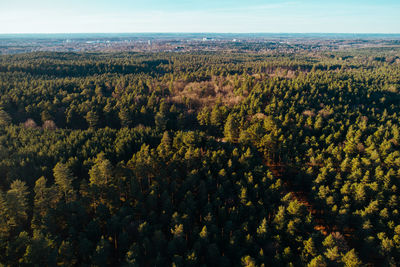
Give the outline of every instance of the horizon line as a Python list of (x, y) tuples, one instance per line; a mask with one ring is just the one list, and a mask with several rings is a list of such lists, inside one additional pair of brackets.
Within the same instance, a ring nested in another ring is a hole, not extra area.
[(39, 34), (371, 34), (392, 35), (400, 35), (400, 32), (395, 33), (393, 32), (217, 32), (197, 31), (193, 32), (189, 31), (175, 31), (168, 32), (146, 31), (141, 32), (24, 32), (2, 33), (0, 31), (0, 35), (9, 35), (32, 34), (32, 35)]

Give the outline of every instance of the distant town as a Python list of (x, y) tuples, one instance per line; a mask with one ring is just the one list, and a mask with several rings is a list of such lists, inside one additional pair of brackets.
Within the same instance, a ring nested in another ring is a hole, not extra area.
[(237, 34), (177, 33), (137, 33), (135, 34), (6, 34), (0, 35), (0, 54), (13, 54), (46, 51), (63, 52), (176, 52), (209, 51), (242, 52), (273, 53), (295, 53), (301, 51), (337, 51), (355, 48), (388, 47), (395, 47), (400, 46), (400, 35), (396, 34), (260, 34)]

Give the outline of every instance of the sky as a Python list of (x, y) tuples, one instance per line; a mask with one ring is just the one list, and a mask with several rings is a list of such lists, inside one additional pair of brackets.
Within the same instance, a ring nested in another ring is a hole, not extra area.
[(251, 0), (204, 0), (198, 1), (188, 0), (17, 0), (0, 0), (0, 33), (102, 33), (177, 32), (240, 33), (391, 33), (400, 33), (400, 0)]

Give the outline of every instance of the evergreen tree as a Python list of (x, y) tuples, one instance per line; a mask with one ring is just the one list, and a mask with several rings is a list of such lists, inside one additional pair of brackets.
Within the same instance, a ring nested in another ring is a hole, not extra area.
[(67, 165), (59, 162), (60, 163), (57, 163), (53, 169), (53, 174), (55, 183), (58, 187), (59, 191), (64, 198), (66, 202), (68, 202), (74, 199), (75, 193), (73, 188), (72, 183), (74, 179), (73, 175), (71, 171)]

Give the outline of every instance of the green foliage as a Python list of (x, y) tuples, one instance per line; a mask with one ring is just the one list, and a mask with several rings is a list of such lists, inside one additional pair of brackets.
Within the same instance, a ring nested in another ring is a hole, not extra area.
[[(357, 266), (374, 263), (390, 265), (400, 261), (399, 190), (400, 160), (399, 79), (398, 48), (287, 54), (236, 53), (121, 53), (111, 54), (35, 53), (0, 57), (0, 265), (9, 266), (168, 266)], [(385, 61), (372, 58), (393, 58)]]
[(358, 258), (354, 250), (354, 249), (345, 254), (342, 258), (342, 260), (345, 266), (348, 267), (354, 267), (359, 266), (361, 265), (361, 261)]
[(55, 185), (57, 185), (59, 191), (66, 201), (71, 201), (74, 197), (74, 191), (72, 183), (74, 178), (72, 173), (68, 166), (65, 164), (61, 163), (57, 163), (53, 169), (53, 173)]

